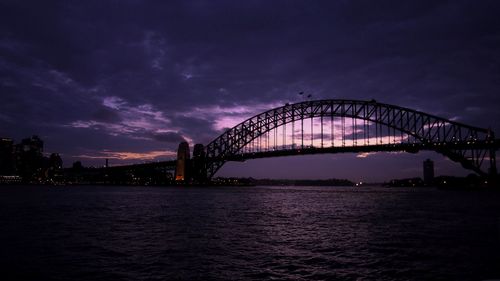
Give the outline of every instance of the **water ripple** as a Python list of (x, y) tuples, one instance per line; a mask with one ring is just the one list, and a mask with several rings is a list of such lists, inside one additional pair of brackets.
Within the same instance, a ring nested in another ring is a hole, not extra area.
[(3, 280), (292, 280), (476, 280), (500, 278), (500, 193), (483, 191), (472, 192), (417, 189), (306, 187), (191, 188), (127, 187), (68, 187), (64, 188), (32, 187), (1, 187), (0, 192), (0, 247), (0, 275)]

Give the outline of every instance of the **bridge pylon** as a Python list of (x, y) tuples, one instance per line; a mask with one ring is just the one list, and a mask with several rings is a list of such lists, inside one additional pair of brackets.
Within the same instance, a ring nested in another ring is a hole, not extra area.
[(207, 180), (206, 162), (205, 147), (201, 144), (195, 144), (193, 151), (193, 155), (191, 169), (192, 178), (195, 183), (205, 183)]
[(190, 178), (190, 153), (189, 144), (185, 141), (184, 141), (179, 144), (177, 155), (177, 157), (175, 175), (175, 181), (178, 182), (189, 182)]
[(489, 173), (490, 177), (495, 178), (497, 177), (497, 173), (496, 160), (496, 152), (497, 148), (495, 146), (495, 139), (494, 132), (489, 129), (488, 136), (488, 140), (490, 143), (491, 144), (489, 152), (489, 158), (490, 164)]

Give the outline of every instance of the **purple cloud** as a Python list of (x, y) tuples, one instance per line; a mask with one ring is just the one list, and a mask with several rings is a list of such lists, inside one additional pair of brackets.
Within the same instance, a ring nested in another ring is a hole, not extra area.
[[(33, 134), (41, 134), (49, 148), (64, 154), (65, 166), (82, 155), (97, 155), (104, 150), (143, 154), (153, 151), (175, 151), (179, 139), (207, 144), (225, 129), (267, 109), (303, 100), (297, 93), (302, 91), (316, 99), (340, 98), (371, 100), (405, 106), (481, 127), (490, 127), (500, 135), (499, 110), (500, 41), (499, 18), (500, 4), (496, 1), (456, 1), (452, 2), (414, 1), (399, 3), (392, 1), (321, 1), (317, 2), (263, 1), (239, 2), (225, 1), (207, 2), (175, 1), (152, 3), (124, 1), (117, 5), (96, 1), (7, 2), (0, 3), (0, 134), (18, 140)], [(380, 164), (371, 155), (372, 167)], [(458, 167), (454, 173), (467, 173)], [(233, 173), (246, 175), (243, 169)], [(365, 167), (364, 173), (376, 173)], [(400, 162), (410, 165), (406, 158)], [(329, 160), (317, 160), (330, 164)]]

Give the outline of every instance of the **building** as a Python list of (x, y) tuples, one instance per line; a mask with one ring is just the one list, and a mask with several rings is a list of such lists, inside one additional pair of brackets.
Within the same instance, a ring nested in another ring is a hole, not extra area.
[(190, 153), (189, 144), (185, 141), (180, 143), (178, 148), (177, 159), (175, 175), (175, 180), (180, 182), (189, 181), (190, 177), (189, 173), (190, 157)]
[(17, 174), (21, 176), (24, 181), (31, 181), (40, 177), (42, 172), (43, 164), (44, 166), (43, 148), (44, 142), (37, 136), (35, 135), (30, 138), (23, 139), (20, 143), (15, 146), (15, 160), (16, 170)]
[(424, 183), (427, 185), (431, 185), (433, 184), (434, 176), (434, 163), (432, 160), (428, 159), (423, 162), (423, 169)]
[(53, 152), (49, 157), (43, 156), (44, 142), (38, 136), (34, 135), (32, 137), (23, 139), (20, 143), (14, 144), (13, 140), (9, 138), (0, 138), (0, 175), (2, 183), (15, 183), (19, 182), (32, 183), (40, 183), (62, 179), (62, 160), (59, 154)]
[(15, 173), (14, 158), (14, 149), (13, 140), (9, 138), (0, 138), (0, 175), (12, 175)]

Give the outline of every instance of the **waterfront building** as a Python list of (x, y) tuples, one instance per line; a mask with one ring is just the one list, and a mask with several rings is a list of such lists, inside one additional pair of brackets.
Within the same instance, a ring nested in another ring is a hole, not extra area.
[(25, 181), (31, 181), (37, 179), (41, 176), (44, 162), (43, 152), (43, 148), (44, 142), (37, 136), (35, 135), (30, 138), (23, 139), (20, 143), (15, 146), (15, 160), (16, 170), (17, 174), (21, 176)]
[(13, 140), (9, 138), (0, 138), (0, 175), (12, 175), (14, 172), (14, 149)]

